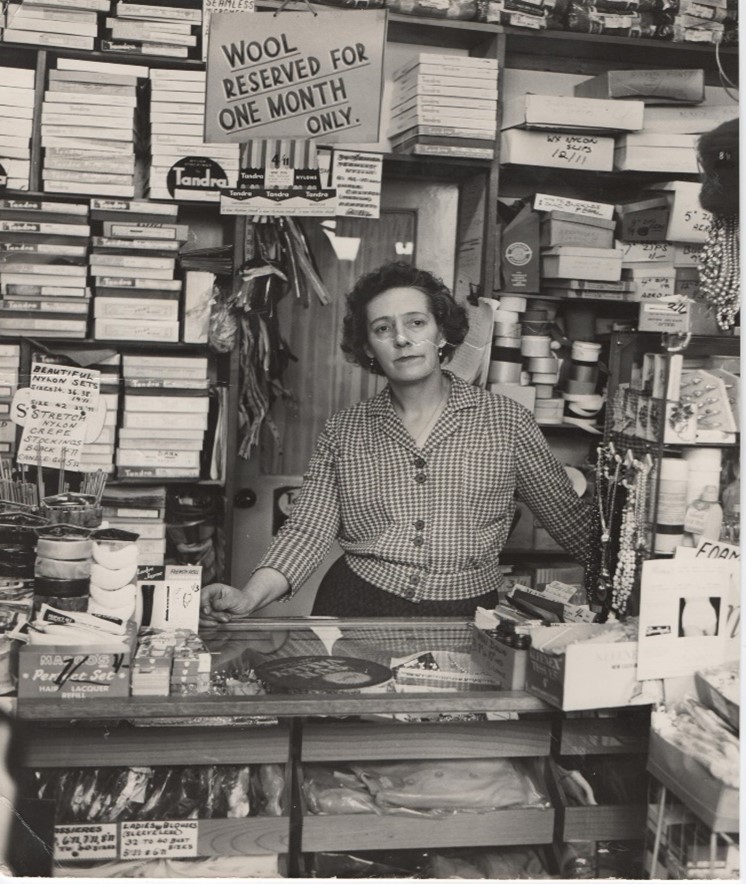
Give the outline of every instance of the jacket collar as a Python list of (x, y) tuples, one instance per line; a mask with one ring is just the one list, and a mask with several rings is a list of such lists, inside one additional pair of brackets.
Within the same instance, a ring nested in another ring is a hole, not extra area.
[[(424, 447), (429, 449), (456, 430), (460, 424), (460, 412), (465, 409), (476, 407), (479, 390), (466, 382), (449, 371), (444, 371), (451, 383), (449, 398), (445, 409)], [(413, 441), (395, 411), (391, 399), (390, 387), (388, 385), (368, 402), (370, 414), (378, 428), (408, 447), (414, 447)]]

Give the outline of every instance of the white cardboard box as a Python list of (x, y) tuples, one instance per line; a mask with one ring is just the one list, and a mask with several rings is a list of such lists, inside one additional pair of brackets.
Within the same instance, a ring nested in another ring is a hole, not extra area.
[[(643, 690), (645, 683), (638, 681), (636, 673), (638, 642), (583, 642), (582, 638), (589, 638), (605, 628), (597, 624), (577, 624), (564, 626), (540, 627), (531, 631), (533, 645), (530, 650), (526, 681), (526, 690), (556, 707), (566, 710), (598, 709), (650, 703), (654, 701), (648, 692)], [(549, 641), (564, 640), (571, 636), (578, 641), (566, 647), (565, 654), (557, 655), (549, 652)]]
[(617, 281), (621, 280), (622, 264), (622, 249), (606, 249), (560, 246), (542, 251), (542, 276), (550, 278), (585, 279), (604, 281)]
[(501, 141), (501, 161), (508, 164), (534, 165), (565, 169), (581, 169), (591, 171), (612, 171), (614, 158), (614, 141), (611, 137), (530, 131), (519, 129), (510, 129), (502, 132)]
[(567, 132), (583, 131), (588, 132), (620, 132), (637, 131), (643, 128), (644, 102), (631, 100), (621, 104), (617, 101), (566, 96), (528, 94), (506, 101), (503, 108), (502, 129), (517, 127), (533, 129), (548, 129)]

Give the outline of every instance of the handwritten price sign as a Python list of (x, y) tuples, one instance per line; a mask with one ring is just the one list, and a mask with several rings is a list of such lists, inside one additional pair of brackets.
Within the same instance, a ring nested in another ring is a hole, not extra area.
[(197, 856), (198, 821), (146, 821), (144, 822), (127, 822), (121, 824), (121, 838), (120, 859), (140, 859), (190, 857)]
[(54, 856), (56, 861), (73, 860), (104, 860), (117, 858), (117, 825), (113, 824), (94, 824), (60, 825), (55, 827), (54, 844)]

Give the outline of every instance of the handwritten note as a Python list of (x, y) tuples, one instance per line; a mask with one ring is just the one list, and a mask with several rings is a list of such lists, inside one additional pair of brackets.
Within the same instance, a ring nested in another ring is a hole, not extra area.
[(562, 196), (537, 193), (534, 199), (534, 211), (560, 211), (568, 213), (593, 217), (605, 220), (612, 220), (614, 211), (614, 205), (570, 198)]
[(337, 203), (336, 215), (340, 216), (378, 219), (380, 215), (380, 200), (383, 158), (381, 153), (351, 151), (347, 150), (335, 150), (333, 154), (332, 179), (332, 187), (337, 189)]
[(198, 821), (144, 821), (121, 823), (120, 841), (120, 859), (140, 859), (190, 857), (197, 856)]
[[(74, 367), (43, 363), (33, 363), (31, 371), (30, 388), (38, 394), (45, 393), (62, 394), (69, 404), (81, 407), (88, 412), (94, 412), (98, 405), (100, 377), (100, 371)], [(41, 399), (45, 397), (36, 396)]]
[(116, 859), (118, 842), (116, 824), (89, 824), (61, 825), (55, 826), (54, 839), (54, 856), (56, 861), (75, 860), (97, 860)]
[(17, 462), (23, 464), (38, 464), (40, 459), (42, 466), (61, 468), (64, 454), (64, 464), (66, 468), (76, 470), (80, 465), (80, 451), (86, 436), (86, 412), (82, 407), (69, 404), (63, 401), (37, 400), (32, 397), (17, 455)]

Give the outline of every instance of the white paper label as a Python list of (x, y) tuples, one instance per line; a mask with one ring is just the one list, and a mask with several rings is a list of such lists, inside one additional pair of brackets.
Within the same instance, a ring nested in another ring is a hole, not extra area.
[(121, 824), (121, 838), (120, 859), (138, 859), (188, 857), (197, 857), (198, 821), (145, 821), (143, 822), (127, 822)]
[(588, 216), (611, 221), (614, 211), (614, 205), (582, 200), (555, 195), (536, 193), (534, 200), (534, 211), (561, 211), (574, 214)]
[(682, 334), (689, 332), (690, 322), (690, 315), (688, 299), (679, 299), (671, 298), (654, 301), (645, 301), (640, 304), (638, 327), (639, 331)]
[(61, 825), (55, 826), (54, 845), (54, 855), (55, 861), (75, 860), (104, 860), (117, 858), (117, 824), (87, 824)]
[(379, 153), (335, 150), (333, 154), (332, 179), (332, 187), (337, 189), (338, 204), (336, 212), (338, 216), (370, 218), (377, 219), (380, 215), (380, 199), (383, 155)]

